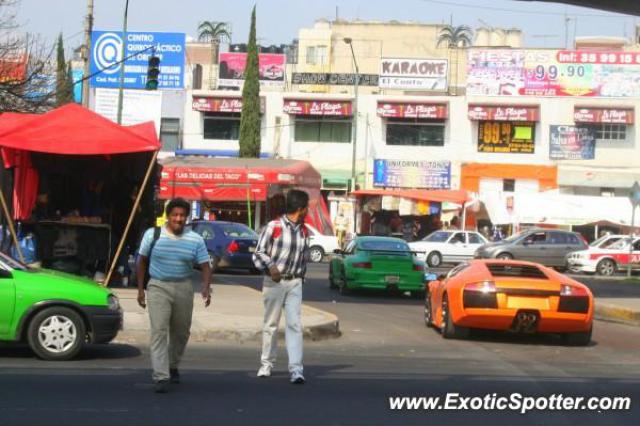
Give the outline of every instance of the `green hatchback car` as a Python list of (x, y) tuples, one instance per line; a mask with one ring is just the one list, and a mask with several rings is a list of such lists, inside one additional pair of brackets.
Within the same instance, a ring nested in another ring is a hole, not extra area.
[(397, 238), (363, 236), (351, 241), (344, 251), (335, 250), (337, 255), (330, 261), (329, 276), (330, 287), (339, 289), (342, 294), (355, 289), (381, 289), (407, 291), (417, 294), (425, 291), (425, 263), (416, 258), (405, 241)]
[(118, 298), (109, 290), (87, 279), (54, 271), (30, 268), (0, 253), (0, 342), (27, 342), (38, 357), (47, 360), (67, 360), (77, 355), (85, 343), (106, 343), (112, 340), (122, 327), (123, 316)]

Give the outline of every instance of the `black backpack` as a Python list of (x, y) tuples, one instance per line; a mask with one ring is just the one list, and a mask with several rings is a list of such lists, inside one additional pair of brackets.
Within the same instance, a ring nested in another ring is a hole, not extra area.
[(154, 227), (153, 239), (150, 246), (149, 254), (146, 267), (145, 274), (143, 280), (145, 290), (150, 279), (150, 268), (152, 252), (154, 247), (160, 236), (161, 231), (161, 227)]

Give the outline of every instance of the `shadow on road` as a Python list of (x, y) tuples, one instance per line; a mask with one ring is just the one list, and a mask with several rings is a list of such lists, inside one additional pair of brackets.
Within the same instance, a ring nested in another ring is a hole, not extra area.
[[(137, 348), (133, 346), (125, 344), (109, 343), (111, 344), (87, 345), (82, 349), (78, 355), (73, 361), (104, 360), (113, 360), (133, 358), (137, 357), (141, 355), (141, 351)], [(8, 343), (0, 345), (0, 359), (5, 358), (37, 358), (31, 349), (25, 344), (12, 344)]]

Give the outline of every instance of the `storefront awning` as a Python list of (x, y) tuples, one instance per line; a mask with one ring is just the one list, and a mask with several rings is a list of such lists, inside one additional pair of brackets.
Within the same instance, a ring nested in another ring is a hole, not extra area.
[(352, 116), (352, 101), (334, 100), (317, 100), (295, 99), (285, 99), (283, 110), (286, 113), (293, 115), (322, 116)]
[(387, 102), (379, 101), (377, 105), (377, 115), (384, 118), (411, 118), (434, 119), (438, 119), (445, 120), (448, 116), (448, 106), (446, 103), (400, 102)]
[[(233, 97), (215, 96), (211, 97), (205, 96), (193, 96), (192, 103), (192, 109), (195, 111), (205, 112), (234, 113), (242, 113), (242, 97)], [(265, 98), (260, 96), (260, 111), (263, 115), (265, 111)]]
[(254, 183), (243, 185), (230, 186), (222, 185), (219, 186), (208, 184), (203, 185), (195, 183), (184, 185), (167, 185), (161, 184), (159, 195), (160, 199), (170, 199), (180, 197), (189, 200), (196, 200), (222, 202), (248, 201), (265, 201), (267, 198), (267, 185)]
[(470, 120), (477, 121), (512, 121), (535, 122), (539, 121), (539, 106), (501, 105), (469, 105), (468, 110), (468, 116)]
[(418, 201), (439, 202), (447, 202), (461, 204), (465, 203), (471, 199), (466, 190), (416, 190), (412, 189), (400, 190), (374, 190), (358, 190), (353, 192), (352, 195), (359, 196), (389, 196), (410, 199)]
[(576, 107), (574, 111), (574, 121), (577, 123), (595, 123), (618, 124), (633, 124), (635, 112), (633, 108), (604, 108), (582, 107)]

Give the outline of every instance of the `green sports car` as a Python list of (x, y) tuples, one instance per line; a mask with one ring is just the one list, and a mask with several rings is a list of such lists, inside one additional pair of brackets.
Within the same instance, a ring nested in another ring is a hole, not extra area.
[(425, 266), (423, 262), (415, 258), (408, 245), (404, 240), (396, 238), (363, 236), (351, 241), (344, 251), (336, 251), (337, 255), (331, 260), (329, 272), (330, 287), (339, 289), (342, 294), (354, 289), (384, 289), (406, 291), (417, 293), (424, 292)]
[(90, 280), (64, 273), (30, 268), (0, 253), (0, 342), (27, 342), (38, 357), (48, 360), (66, 360), (75, 356), (85, 343), (106, 343), (112, 340), (122, 327), (123, 316), (118, 299), (111, 291)]

